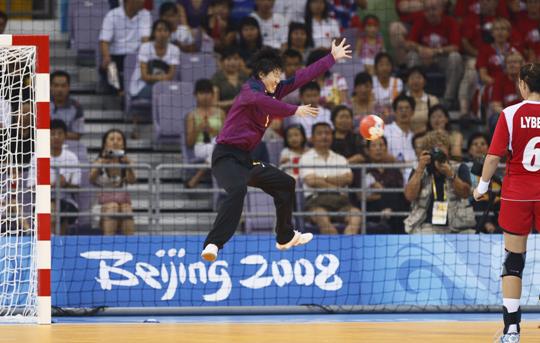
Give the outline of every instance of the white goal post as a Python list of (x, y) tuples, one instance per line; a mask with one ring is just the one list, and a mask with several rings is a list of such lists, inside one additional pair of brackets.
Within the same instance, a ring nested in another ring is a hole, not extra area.
[(45, 35), (0, 35), (0, 235), (0, 322), (29, 322), (47, 324), (51, 323), (51, 290), (50, 197), (50, 169), (49, 66), (49, 37)]

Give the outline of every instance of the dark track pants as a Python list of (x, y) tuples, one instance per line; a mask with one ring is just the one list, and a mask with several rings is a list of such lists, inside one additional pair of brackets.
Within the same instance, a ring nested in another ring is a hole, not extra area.
[(262, 162), (253, 161), (249, 152), (243, 151), (231, 146), (221, 144), (217, 144), (212, 155), (212, 172), (220, 187), (225, 189), (226, 195), (219, 207), (217, 216), (212, 229), (205, 240), (204, 247), (211, 243), (217, 245), (220, 249), (232, 237), (239, 223), (243, 209), (244, 198), (247, 192), (247, 186), (257, 187), (273, 197), (276, 208), (276, 224), (277, 242), (281, 244), (289, 242), (294, 236), (292, 221), (292, 212), (295, 201), (295, 180), (289, 175), (275, 167)]

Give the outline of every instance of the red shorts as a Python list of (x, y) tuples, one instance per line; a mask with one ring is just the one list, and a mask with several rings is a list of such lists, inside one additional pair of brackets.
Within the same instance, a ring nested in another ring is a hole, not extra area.
[(540, 229), (540, 201), (511, 201), (502, 199), (501, 204), (499, 218), (499, 224), (504, 231), (516, 235), (526, 235), (530, 233), (533, 226), (533, 224), (538, 232)]

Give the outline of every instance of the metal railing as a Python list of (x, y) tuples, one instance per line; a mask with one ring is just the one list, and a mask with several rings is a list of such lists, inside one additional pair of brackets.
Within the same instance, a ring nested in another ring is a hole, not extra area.
[[(60, 233), (61, 219), (68, 217), (91, 217), (97, 215), (90, 210), (89, 212), (62, 212), (60, 204), (63, 193), (72, 194), (81, 193), (98, 194), (96, 193), (110, 192), (127, 191), (126, 187), (104, 187), (90, 186), (89, 180), (83, 183), (81, 179), (81, 183), (89, 185), (88, 187), (68, 188), (61, 187), (57, 181), (51, 189), (51, 198), (55, 202), (56, 212), (51, 214), (55, 217), (55, 224), (54, 233)], [(55, 180), (60, 180), (60, 169), (88, 169), (89, 171), (93, 168), (111, 168), (141, 170), (148, 170), (148, 185), (150, 194), (153, 194), (153, 170), (151, 165), (147, 164), (94, 164), (88, 163), (86, 164), (80, 164), (75, 166), (71, 165), (56, 165), (51, 167), (55, 176)], [(152, 195), (149, 198), (149, 204), (147, 212), (148, 216), (149, 224), (151, 224), (154, 217), (153, 215), (155, 206)], [(105, 216), (114, 217), (125, 217), (126, 213), (116, 212), (108, 212)], [(141, 215), (141, 213), (134, 212), (132, 215)]]
[[(148, 189), (150, 193), (148, 207), (145, 212), (133, 212), (133, 216), (148, 215), (148, 223), (155, 226), (156, 231), (162, 231), (162, 222), (163, 210), (161, 206), (164, 191), (162, 190), (164, 171), (173, 170), (180, 176), (183, 172), (184, 176), (187, 170), (204, 169), (211, 169), (208, 164), (183, 164), (177, 163), (171, 164), (165, 163), (153, 167), (148, 164), (119, 164), (115, 165), (109, 164), (100, 165), (92, 164), (83, 164), (75, 166), (53, 166), (58, 180), (60, 168), (75, 168), (86, 169), (98, 167), (103, 168), (131, 168), (137, 170), (148, 170)], [(360, 204), (359, 212), (351, 215), (359, 215), (362, 219), (361, 232), (366, 233), (367, 217), (376, 217), (384, 215), (390, 217), (401, 217), (409, 215), (409, 211), (392, 211), (392, 213), (367, 211), (368, 198), (371, 193), (402, 193), (405, 188), (372, 188), (365, 184), (367, 171), (374, 168), (395, 169), (408, 169), (415, 166), (411, 163), (392, 163), (390, 164), (361, 164), (342, 166), (331, 166), (330, 168), (349, 168), (353, 170), (360, 170), (360, 177), (361, 183), (359, 187), (340, 187), (317, 189), (317, 193), (331, 192), (354, 193), (358, 195)], [(56, 226), (56, 233), (60, 230), (60, 218), (71, 217), (96, 216), (93, 212), (66, 213), (61, 211), (60, 206), (61, 193), (98, 193), (106, 191), (127, 191), (127, 189), (90, 187), (68, 188), (61, 188), (58, 184), (52, 189), (58, 211), (52, 215), (57, 215)], [(215, 210), (219, 194), (225, 194), (224, 190), (218, 187), (214, 182), (211, 188), (188, 188), (180, 187), (174, 190), (175, 193), (184, 194), (203, 194), (212, 195), (213, 209)], [(351, 212), (338, 211), (319, 213), (305, 211), (301, 210), (293, 213), (293, 217), (311, 217), (320, 215), (339, 216), (350, 216)], [(279, 167), (283, 170), (295, 168), (329, 168), (315, 165), (298, 165), (288, 164)], [(256, 212), (244, 211), (244, 217), (253, 216), (257, 217), (266, 216), (274, 216), (276, 212)], [(193, 211), (192, 214), (212, 216), (216, 212), (201, 212)], [(301, 184), (297, 183), (296, 192), (302, 194), (306, 191)], [(106, 213), (107, 216), (116, 217), (125, 217), (125, 213)], [(257, 189), (249, 192), (263, 192)]]

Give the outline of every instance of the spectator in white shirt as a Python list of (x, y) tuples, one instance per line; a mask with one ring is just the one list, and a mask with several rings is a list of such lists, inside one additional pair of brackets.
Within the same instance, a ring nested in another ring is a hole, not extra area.
[(382, 109), (382, 117), (385, 121), (388, 121), (393, 100), (403, 91), (403, 83), (401, 79), (393, 76), (392, 77), (393, 63), (392, 57), (387, 53), (383, 52), (376, 55), (375, 60), (375, 74), (373, 77), (373, 92), (375, 100), (375, 106)]
[(123, 6), (118, 7), (109, 11), (104, 18), (99, 38), (102, 61), (101, 67), (106, 70), (111, 62), (115, 63), (118, 71), (120, 88), (122, 91), (124, 60), (126, 55), (136, 53), (141, 43), (145, 42), (149, 39), (152, 23), (150, 14), (147, 10), (143, 9), (144, 0), (125, 0)]
[(302, 105), (318, 106), (318, 112), (317, 116), (306, 116), (294, 115), (288, 118), (288, 124), (298, 124), (302, 125), (309, 141), (311, 139), (312, 127), (317, 123), (323, 122), (328, 124), (333, 130), (333, 124), (331, 118), (331, 112), (327, 109), (319, 105), (321, 87), (315, 82), (313, 81), (308, 83), (300, 88), (300, 98)]
[[(78, 205), (73, 198), (71, 193), (60, 193), (59, 198), (60, 209), (56, 208), (56, 198), (57, 194), (56, 187), (65, 188), (75, 188), (79, 187), (81, 180), (81, 172), (79, 168), (65, 168), (61, 167), (58, 169), (53, 167), (62, 165), (77, 166), (79, 161), (76, 155), (64, 147), (67, 131), (67, 126), (61, 119), (53, 119), (50, 124), (50, 130), (51, 140), (50, 144), (51, 150), (51, 171), (50, 175), (51, 189), (51, 213), (56, 214), (56, 212), (69, 213), (74, 213), (78, 212)], [(76, 221), (76, 217), (63, 217), (60, 224), (61, 230), (60, 234), (65, 235), (68, 231), (68, 226)], [(52, 215), (53, 224), (57, 217), (56, 215)]]
[(169, 41), (171, 34), (171, 27), (167, 21), (160, 19), (153, 24), (151, 36), (151, 41), (143, 43), (138, 51), (137, 65), (133, 72), (130, 85), (130, 95), (135, 98), (152, 99), (152, 87), (156, 82), (163, 81), (172, 81), (175, 75), (176, 69), (180, 62), (180, 49)]
[[(285, 164), (289, 164), (298, 165), (301, 157), (307, 150), (307, 138), (303, 126), (298, 124), (294, 124), (287, 127), (284, 134), (284, 147), (281, 152), (279, 161), (280, 167)], [(297, 179), (299, 175), (299, 167), (289, 168), (284, 170), (291, 176)]]
[(329, 17), (329, 3), (325, 0), (308, 0), (306, 4), (305, 13), (305, 22), (308, 28), (308, 32), (311, 36), (313, 40), (315, 48), (330, 48), (332, 40), (340, 37), (340, 30), (338, 22), (334, 19)]
[[(133, 72), (131, 79), (129, 93), (135, 99), (141, 99), (152, 100), (152, 88), (155, 83), (161, 81), (169, 81), (173, 80), (176, 73), (176, 69), (180, 62), (180, 51), (178, 47), (168, 41), (172, 32), (169, 24), (166, 20), (159, 19), (153, 24), (151, 36), (151, 41), (143, 43), (140, 48), (137, 59), (137, 64)], [(133, 115), (133, 124), (132, 139), (138, 138), (139, 134), (137, 125), (138, 119), (138, 115)]]
[(183, 51), (190, 52), (195, 50), (194, 39), (191, 31), (188, 25), (181, 24), (181, 19), (178, 7), (175, 3), (171, 2), (165, 2), (160, 5), (159, 11), (159, 18), (164, 20), (168, 22), (171, 27), (171, 35), (170, 39), (171, 43), (175, 44)]
[(307, 0), (275, 0), (274, 10), (276, 13), (280, 13), (284, 15), (288, 24), (294, 21), (299, 21), (304, 19), (305, 13), (305, 7)]
[[(414, 98), (403, 94), (400, 94), (394, 101), (392, 106), (395, 113), (395, 122), (385, 126), (384, 133), (388, 143), (387, 145), (389, 154), (395, 158), (396, 162), (412, 162), (416, 161), (416, 156), (412, 141), (414, 134), (411, 127), (411, 119), (414, 113), (415, 105)], [(410, 169), (404, 170), (404, 181), (406, 182), (410, 173)]]
[(277, 49), (281, 48), (281, 46), (287, 39), (287, 35), (288, 25), (283, 15), (273, 11), (275, 0), (256, 0), (256, 10), (250, 15), (258, 21), (261, 31), (263, 40), (263, 44)]
[[(347, 194), (338, 192), (317, 192), (316, 189), (333, 189), (346, 187), (353, 182), (353, 175), (346, 158), (330, 150), (332, 143), (332, 128), (326, 123), (318, 123), (313, 126), (313, 148), (305, 153), (300, 159), (300, 165), (308, 166), (300, 169), (300, 177), (304, 185), (306, 200), (305, 209), (317, 213), (310, 218), (319, 228), (321, 234), (339, 234), (327, 212), (349, 212), (345, 219), (346, 226), (343, 234), (356, 234), (360, 231), (361, 221), (360, 211), (351, 204)], [(317, 168), (309, 166), (318, 166)]]

